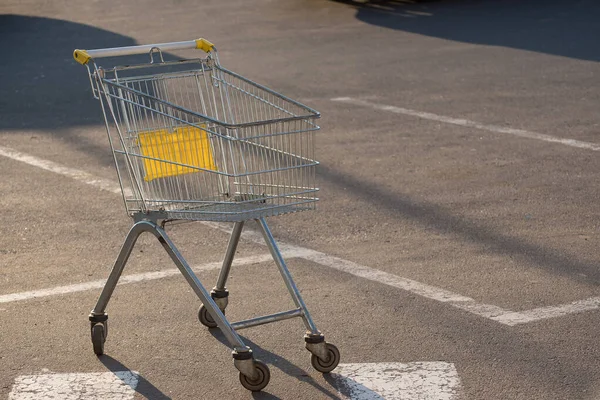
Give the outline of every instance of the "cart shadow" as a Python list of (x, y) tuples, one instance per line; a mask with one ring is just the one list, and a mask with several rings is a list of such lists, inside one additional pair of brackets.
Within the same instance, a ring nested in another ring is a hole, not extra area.
[[(308, 372), (280, 356), (263, 348), (245, 336), (240, 336), (247, 346), (251, 347), (257, 359), (277, 368), (286, 374), (300, 381), (307, 383), (322, 393), (326, 398), (339, 400), (340, 396), (337, 394), (337, 390), (333, 380), (326, 379), (333, 387), (327, 388), (312, 378)], [(231, 347), (220, 330), (216, 329), (209, 329), (210, 334), (221, 343), (231, 349)], [(277, 399), (279, 398), (266, 392), (253, 393), (254, 399)], [(323, 374), (325, 377), (327, 374)]]
[(458, 236), (470, 242), (483, 246), (487, 252), (520, 259), (547, 272), (566, 277), (587, 284), (600, 285), (600, 271), (597, 264), (589, 264), (576, 260), (573, 255), (545, 247), (532, 244), (519, 237), (515, 237), (496, 232), (493, 228), (482, 225), (458, 215), (453, 215), (451, 210), (434, 204), (421, 201), (415, 201), (406, 195), (384, 191), (377, 184), (356, 178), (322, 164), (319, 170), (320, 177), (332, 185), (353, 192), (357, 197), (389, 212), (390, 217), (413, 220), (442, 234), (450, 234)]
[[(137, 375), (138, 381), (137, 386), (133, 389), (145, 398), (149, 400), (171, 400), (171, 397), (166, 395), (139, 374)], [(122, 378), (116, 372), (131, 371), (131, 370), (115, 359), (107, 355), (98, 356), (98, 360), (108, 369), (121, 379)]]
[(600, 52), (596, 43), (600, 33), (600, 3), (581, 0), (567, 3), (561, 0), (500, 1), (486, 0), (332, 0), (353, 7), (357, 10), (356, 18), (368, 24), (433, 37), (447, 39), (459, 42), (506, 47), (584, 60), (600, 61)]

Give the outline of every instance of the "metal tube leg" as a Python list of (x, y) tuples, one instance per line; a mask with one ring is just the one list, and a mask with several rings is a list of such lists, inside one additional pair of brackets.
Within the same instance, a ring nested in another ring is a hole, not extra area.
[(115, 288), (126, 264), (134, 246), (140, 234), (146, 231), (150, 231), (154, 228), (148, 225), (145, 221), (141, 221), (134, 224), (126, 237), (119, 254), (115, 262), (108, 279), (94, 308), (92, 311), (92, 315), (99, 315), (103, 314)]
[(311, 317), (296, 285), (288, 269), (269, 228), (264, 217), (256, 220), (258, 223), (262, 234), (273, 258), (277, 265), (288, 290), (296, 306), (302, 309), (303, 313), (302, 318), (306, 327), (310, 332), (310, 336), (319, 336), (321, 335), (319, 331), (316, 327)]
[(251, 351), (244, 343), (240, 337), (226, 320), (224, 315), (208, 292), (203, 286), (188, 264), (163, 229), (154, 224), (153, 232), (157, 238), (194, 291), (206, 308), (211, 316), (223, 333), (227, 340), (234, 349), (234, 354), (245, 353)]
[(228, 299), (229, 293), (226, 287), (226, 283), (230, 272), (231, 267), (240, 238), (244, 223), (243, 221), (235, 223), (229, 240), (228, 245), (216, 286), (211, 290), (210, 294), (220, 308), (220, 310), (224, 312), (228, 304)]
[(214, 291), (220, 291), (225, 290), (226, 282), (228, 278), (233, 260), (235, 255), (242, 231), (244, 224), (243, 220), (240, 222), (236, 222), (234, 226), (229, 240), (228, 245), (225, 256), (219, 276)]

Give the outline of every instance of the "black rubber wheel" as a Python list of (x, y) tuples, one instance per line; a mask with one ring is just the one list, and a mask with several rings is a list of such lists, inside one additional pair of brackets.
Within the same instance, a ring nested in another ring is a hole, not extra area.
[(106, 338), (107, 340), (109, 330), (108, 325), (108, 320), (107, 320), (103, 322), (104, 328), (104, 338), (106, 342)]
[(335, 369), (338, 365), (340, 361), (340, 353), (336, 346), (327, 342), (326, 344), (328, 356), (327, 360), (323, 361), (320, 358), (313, 354), (311, 358), (311, 363), (313, 367), (318, 371), (324, 373), (328, 373)]
[(99, 356), (104, 354), (104, 345), (106, 337), (106, 332), (105, 327), (103, 323), (96, 323), (91, 329), (91, 337), (93, 346), (93, 350), (95, 354)]
[(209, 328), (215, 328), (218, 326), (204, 305), (202, 305), (199, 309), (198, 314), (198, 318), (201, 323), (205, 326)]
[(268, 366), (260, 360), (255, 360), (254, 365), (257, 374), (256, 379), (251, 379), (244, 375), (240, 371), (239, 378), (242, 385), (245, 388), (251, 391), (256, 392), (260, 391), (267, 386), (270, 380), (270, 372)]

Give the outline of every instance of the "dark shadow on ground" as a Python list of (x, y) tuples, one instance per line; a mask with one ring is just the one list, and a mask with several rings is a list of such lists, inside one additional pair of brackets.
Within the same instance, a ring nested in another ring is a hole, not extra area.
[(25, 132), (33, 130), (69, 142), (73, 148), (100, 160), (105, 166), (113, 163), (108, 142), (102, 146), (88, 139), (79, 132), (69, 129), (73, 127), (99, 126), (103, 124), (102, 112), (97, 100), (93, 97), (86, 68), (75, 62), (72, 56), (74, 48), (84, 49), (135, 45), (134, 39), (94, 27), (62, 20), (16, 15), (0, 15), (0, 52), (2, 59), (0, 66), (0, 131), (10, 131), (16, 134), (31, 134)]
[[(135, 391), (141, 395), (145, 398), (149, 400), (171, 400), (171, 398), (163, 393), (148, 381), (140, 375), (138, 373), (138, 383)], [(103, 365), (113, 373), (125, 371), (132, 371), (121, 363), (113, 358), (107, 355), (103, 355), (97, 358)]]
[[(0, 130), (11, 131), (17, 134), (33, 130), (68, 141), (74, 148), (99, 160), (106, 165), (114, 165), (108, 141), (99, 143), (88, 139), (78, 130), (68, 129), (75, 127), (102, 126), (104, 121), (99, 103), (93, 96), (86, 67), (75, 62), (72, 55), (74, 49), (89, 49), (138, 45), (132, 38), (91, 26), (57, 19), (16, 15), (0, 15), (0, 52), (2, 59), (0, 66)], [(148, 54), (124, 57), (99, 59), (98, 64), (108, 67), (133, 63), (148, 63)], [(172, 60), (174, 56), (168, 53), (163, 53), (165, 60)]]
[[(331, 388), (324, 387), (312, 378), (310, 373), (319, 374), (315, 371), (310, 372), (306, 371), (280, 356), (263, 348), (246, 337), (242, 336), (244, 343), (252, 349), (254, 353), (255, 359), (259, 359), (270, 366), (270, 368), (276, 367), (286, 374), (298, 380), (308, 383), (323, 394), (323, 398), (332, 399), (340, 399), (336, 392), (335, 385)], [(225, 337), (218, 328), (208, 329), (212, 336), (224, 345), (231, 348)], [(276, 399), (278, 398), (265, 392), (253, 393), (254, 399)], [(303, 346), (300, 334), (298, 342), (298, 345)], [(307, 350), (307, 357), (310, 357), (310, 353)]]
[(93, 48), (135, 45), (134, 39), (94, 27), (62, 20), (15, 15), (0, 15), (0, 52), (2, 59), (0, 66), (0, 130), (15, 129), (26, 129), (45, 130), (53, 134), (60, 134), (55, 129), (83, 125), (102, 125), (102, 115), (97, 101), (93, 98), (86, 69), (74, 61), (72, 54), (75, 48)]
[[(113, 161), (108, 144), (100, 145), (86, 138), (79, 132), (68, 129), (75, 127), (102, 126), (104, 122), (100, 106), (92, 94), (87, 69), (73, 60), (73, 50), (137, 45), (132, 38), (91, 26), (56, 19), (15, 15), (0, 15), (0, 52), (2, 59), (0, 63), (0, 131), (13, 131), (17, 134), (33, 130), (68, 141), (76, 149), (100, 160), (107, 165), (112, 165)], [(101, 59), (99, 65), (111, 66), (132, 63), (148, 62), (148, 55)], [(165, 60), (174, 59), (172, 55), (164, 53)]]
[(427, 203), (422, 201), (416, 202), (406, 195), (392, 194), (384, 190), (375, 183), (357, 179), (350, 175), (339, 172), (322, 164), (319, 168), (319, 176), (330, 184), (346, 189), (361, 199), (378, 208), (386, 210), (390, 217), (413, 220), (442, 234), (449, 235), (457, 235), (460, 239), (483, 246), (486, 252), (520, 259), (545, 271), (564, 276), (588, 284), (600, 285), (600, 270), (597, 264), (587, 264), (579, 261), (572, 256), (556, 250), (528, 243), (521, 238), (511, 236), (496, 232), (493, 228), (470, 221), (458, 215), (454, 215), (451, 209), (445, 209), (437, 204)]
[(461, 42), (485, 45), (506, 47), (584, 60), (600, 61), (600, 47), (597, 42), (600, 35), (600, 2), (589, 0), (566, 1), (562, 0), (419, 0), (332, 0), (353, 7), (357, 10), (356, 18), (366, 23), (392, 29)]

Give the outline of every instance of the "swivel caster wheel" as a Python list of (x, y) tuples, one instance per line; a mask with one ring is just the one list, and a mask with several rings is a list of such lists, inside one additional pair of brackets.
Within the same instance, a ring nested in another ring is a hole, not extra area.
[(92, 325), (91, 330), (91, 338), (93, 346), (93, 350), (96, 355), (99, 356), (104, 354), (104, 344), (106, 340), (108, 330), (108, 326), (107, 321), (100, 323), (96, 323)]
[(311, 357), (311, 363), (314, 369), (322, 373), (328, 373), (334, 370), (338, 365), (340, 361), (340, 353), (336, 346), (330, 343), (326, 343), (327, 353), (328, 358), (324, 361), (320, 359), (320, 358), (313, 354)]
[[(204, 305), (202, 305), (199, 309), (198, 314), (198, 318), (200, 322), (200, 323), (209, 328), (215, 328), (218, 326)], [(225, 313), (225, 310), (222, 310), (223, 314)]]
[(255, 368), (256, 374), (255, 379), (251, 379), (240, 372), (239, 375), (240, 383), (247, 389), (253, 392), (258, 392), (267, 386), (270, 380), (270, 373), (269, 369), (267, 365), (261, 361), (255, 360), (253, 364)]

